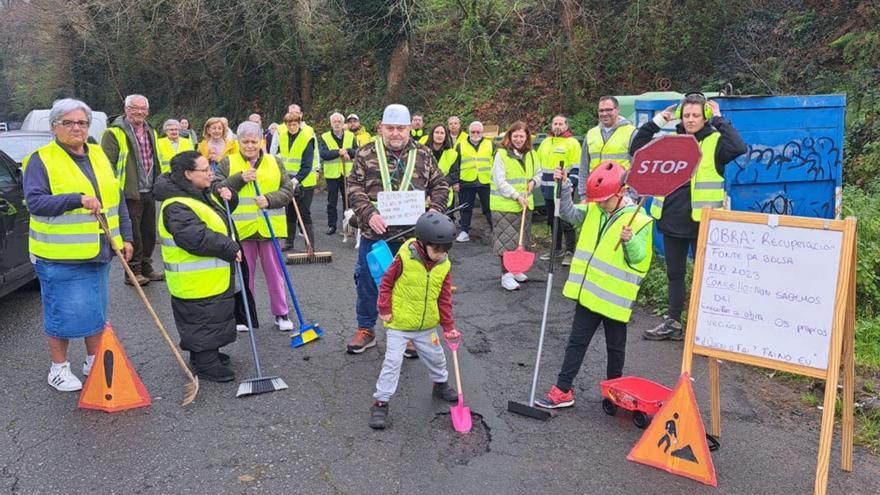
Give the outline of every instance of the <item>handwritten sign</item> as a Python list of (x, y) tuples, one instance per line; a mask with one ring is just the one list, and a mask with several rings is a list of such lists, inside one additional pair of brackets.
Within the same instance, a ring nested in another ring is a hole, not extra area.
[(380, 191), (377, 196), (379, 212), (387, 225), (405, 225), (410, 226), (416, 224), (417, 220), (425, 211), (425, 195), (424, 191)]
[(695, 333), (695, 345), (823, 370), (828, 367), (840, 256), (843, 234), (839, 231), (715, 220), (710, 220), (707, 231), (700, 286)]

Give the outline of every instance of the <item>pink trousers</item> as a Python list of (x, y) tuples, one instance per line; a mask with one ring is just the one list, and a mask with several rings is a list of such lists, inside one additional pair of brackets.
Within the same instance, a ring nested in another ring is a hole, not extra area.
[(285, 283), (281, 270), (287, 268), (280, 265), (271, 240), (246, 240), (241, 242), (250, 275), (249, 280), (249, 289), (256, 299), (254, 288), (256, 261), (259, 256), (261, 265), (266, 281), (273, 315), (278, 316), (287, 315), (289, 311), (285, 291)]

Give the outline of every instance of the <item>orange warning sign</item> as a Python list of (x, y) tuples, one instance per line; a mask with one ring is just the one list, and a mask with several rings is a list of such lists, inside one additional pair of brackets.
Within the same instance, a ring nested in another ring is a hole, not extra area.
[(689, 374), (685, 372), (681, 376), (670, 397), (654, 418), (639, 441), (628, 455), (626, 459), (651, 466), (713, 486), (717, 486), (715, 471), (707, 442), (703, 424), (690, 381)]
[(126, 355), (122, 346), (108, 322), (103, 332), (91, 371), (82, 390), (78, 406), (82, 408), (99, 410), (107, 412), (116, 412), (129, 409), (147, 406), (151, 404), (150, 396)]

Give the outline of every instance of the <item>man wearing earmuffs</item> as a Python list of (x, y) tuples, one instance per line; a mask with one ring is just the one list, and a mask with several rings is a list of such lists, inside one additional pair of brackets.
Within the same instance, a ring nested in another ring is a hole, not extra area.
[(670, 106), (639, 128), (630, 147), (630, 155), (652, 140), (655, 134), (671, 120), (680, 120), (676, 127), (676, 133), (693, 135), (699, 143), (702, 153), (702, 158), (691, 181), (665, 197), (654, 197), (651, 208), (651, 214), (657, 221), (658, 228), (663, 235), (668, 284), (668, 307), (662, 323), (644, 333), (644, 338), (648, 340), (683, 340), (681, 318), (685, 300), (685, 278), (688, 253), (690, 249), (696, 250), (700, 219), (703, 207), (722, 208), (724, 199), (724, 171), (727, 164), (748, 151), (744, 141), (728, 120), (722, 117), (718, 102), (708, 100), (702, 93), (692, 92), (686, 94), (679, 104)]

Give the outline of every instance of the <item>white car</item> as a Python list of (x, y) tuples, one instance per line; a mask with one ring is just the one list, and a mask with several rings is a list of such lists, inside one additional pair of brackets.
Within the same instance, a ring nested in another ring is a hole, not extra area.
[[(27, 115), (22, 124), (21, 130), (36, 131), (51, 131), (51, 124), (49, 120), (50, 109), (38, 109), (32, 111)], [(100, 143), (102, 135), (107, 126), (107, 115), (103, 112), (93, 111), (91, 123), (89, 129), (89, 136), (93, 138), (96, 143)]]

